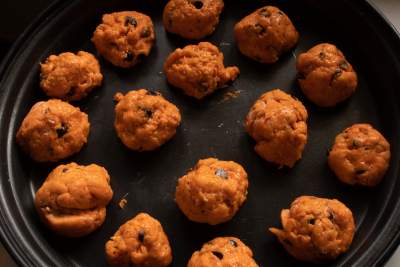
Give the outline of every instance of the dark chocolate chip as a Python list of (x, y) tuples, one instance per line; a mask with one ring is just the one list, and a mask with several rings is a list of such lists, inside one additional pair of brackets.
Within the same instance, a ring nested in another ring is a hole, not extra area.
[(260, 10), (260, 15), (264, 17), (268, 17), (272, 15), (271, 14), (266, 8)]
[(157, 96), (158, 94), (158, 93), (151, 90), (147, 90), (146, 94), (148, 95)]
[(224, 169), (219, 168), (215, 171), (215, 175), (216, 175), (224, 179), (227, 179), (228, 178), (228, 174), (227, 173)]
[(229, 242), (232, 246), (237, 247), (238, 247), (238, 245), (236, 241), (231, 239), (230, 241), (229, 239)]
[(361, 175), (365, 173), (367, 171), (363, 169), (358, 169), (360, 170), (356, 170), (356, 175)]
[(342, 72), (342, 70), (340, 69), (336, 69), (332, 75), (330, 83), (330, 85), (332, 84), (334, 80), (341, 76)]
[(143, 38), (146, 38), (150, 36), (151, 35), (151, 31), (150, 27), (145, 27), (141, 33), (141, 35), (139, 35)]
[(216, 251), (212, 251), (212, 254), (218, 258), (220, 260), (224, 259), (223, 258), (223, 254), (220, 252)]
[(196, 9), (201, 9), (203, 6), (203, 2), (201, 1), (193, 1), (192, 4)]
[(344, 60), (343, 60), (339, 63), (339, 67), (343, 70), (347, 70), (348, 66), (347, 62)]
[(64, 173), (68, 171), (68, 168), (63, 168), (62, 171)]
[(326, 54), (324, 52), (320, 52), (319, 54), (319, 58), (322, 60), (324, 60), (326, 58)]
[(328, 219), (332, 221), (333, 219), (334, 221), (334, 215), (330, 210), (329, 213)]
[(126, 57), (125, 55), (124, 61), (133, 61), (134, 57), (132, 53), (128, 51), (127, 53), (126, 51)]
[(197, 84), (199, 84), (199, 90), (203, 92), (207, 92), (208, 90), (208, 83), (204, 81), (201, 81)]
[(144, 230), (140, 229), (142, 230), (139, 230), (138, 235), (138, 239), (140, 242), (144, 242), (145, 234)]
[(314, 219), (316, 218), (311, 218), (313, 219), (308, 220), (308, 224), (314, 225), (316, 220)]
[(125, 26), (131, 25), (135, 27), (137, 26), (137, 21), (134, 17), (128, 16), (125, 18)]
[(352, 148), (359, 148), (361, 145), (358, 140), (354, 139), (352, 141)]
[(77, 86), (71, 86), (71, 87), (67, 94), (65, 95), (68, 97), (72, 97), (75, 93), (77, 88), (75, 87)]
[(261, 24), (257, 23), (258, 24), (255, 24), (254, 28), (256, 33), (260, 35), (264, 34), (266, 31), (266, 30)]
[(60, 127), (56, 129), (57, 136), (58, 138), (62, 138), (68, 131), (68, 125), (67, 125), (64, 123), (62, 123)]

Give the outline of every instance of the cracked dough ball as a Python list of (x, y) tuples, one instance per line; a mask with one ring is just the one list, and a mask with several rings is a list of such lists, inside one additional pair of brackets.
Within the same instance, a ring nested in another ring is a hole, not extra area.
[(204, 244), (200, 251), (195, 251), (188, 263), (187, 267), (255, 267), (259, 267), (253, 258), (253, 254), (250, 248), (245, 245), (242, 241), (237, 238), (233, 237), (220, 237), (212, 240)]
[(53, 170), (48, 176), (43, 184), (36, 193), (35, 200), (36, 209), (44, 223), (53, 231), (61, 235), (69, 237), (80, 237), (91, 233), (102, 225), (106, 216), (106, 207), (112, 198), (113, 192), (110, 186), (110, 178), (105, 168), (93, 164), (86, 166), (81, 166), (75, 163), (71, 163), (66, 165), (60, 165)]
[(224, 57), (217, 47), (207, 42), (202, 42), (197, 45), (189, 45), (181, 49), (179, 48), (169, 55), (164, 65), (164, 69), (168, 82), (172, 85), (183, 90), (185, 94), (196, 98), (201, 99), (236, 79), (240, 72), (237, 67), (225, 67), (223, 63)]
[(297, 58), (297, 69), (299, 73), (299, 77), (298, 82), (303, 92), (310, 101), (321, 107), (332, 107), (347, 99), (355, 92), (357, 85), (357, 75), (350, 64), (339, 49), (333, 45), (324, 43), (315, 46), (305, 53), (300, 54)]
[(163, 23), (166, 30), (171, 33), (177, 34), (186, 39), (201, 39), (213, 33), (219, 22), (219, 17), (224, 7), (224, 2), (221, 0), (170, 0), (165, 7), (163, 14)]
[(172, 138), (175, 134), (178, 127), (181, 121), (181, 116), (178, 108), (173, 104), (164, 99), (160, 94), (144, 89), (129, 91), (125, 96), (120, 93), (115, 94), (115, 99), (118, 103), (115, 108), (115, 112), (116, 116), (114, 125), (119, 138), (130, 149), (138, 151), (148, 151), (156, 149)]
[(200, 223), (206, 223), (214, 225), (229, 221), (235, 215), (246, 199), (248, 184), (247, 174), (241, 165), (232, 161), (223, 161), (213, 158), (200, 160), (192, 170), (178, 180), (175, 196), (176, 202), (183, 213), (191, 220)]
[(117, 67), (128, 68), (133, 66), (144, 59), (144, 57), (148, 56), (155, 41), (155, 34), (153, 24), (151, 18), (144, 14), (134, 11), (122, 11), (103, 15), (102, 22), (96, 29), (92, 38), (92, 40), (98, 52), (107, 60)]
[(356, 184), (366, 186), (375, 186), (380, 183), (388, 168), (391, 155), (390, 149), (390, 145), (382, 135), (369, 124), (356, 124), (346, 129), (335, 138), (335, 142), (328, 156), (328, 162), (330, 167), (341, 181), (352, 185)]
[(262, 95), (255, 103), (248, 114), (245, 121), (245, 126), (248, 133), (256, 142), (255, 151), (264, 159), (270, 162), (277, 164), (281, 167), (284, 166), (293, 167), (297, 160), (301, 158), (307, 139), (307, 125), (306, 121), (308, 116), (306, 109), (300, 101), (292, 97), (279, 89), (275, 89)]
[(172, 253), (168, 239), (159, 221), (144, 212), (137, 215), (137, 216), (123, 224), (105, 245), (106, 256), (109, 264), (113, 267), (128, 267), (132, 266), (139, 267), (160, 267), (169, 266), (172, 261)]
[(27, 154), (34, 160), (40, 162), (54, 162), (68, 157), (80, 151), (84, 144), (86, 144), (89, 133), (89, 123), (87, 114), (80, 111), (80, 109), (60, 100), (52, 100), (37, 102), (31, 109), (24, 119), (16, 135), (16, 141)]
[(308, 196), (301, 196), (292, 203), (289, 209), (282, 210), (281, 217), (283, 229), (271, 228), (269, 229), (278, 239), (287, 251), (294, 257), (299, 260), (308, 262), (319, 263), (334, 259), (348, 250), (352, 242), (355, 231), (355, 225), (352, 213), (344, 204), (337, 200), (333, 200)]
[(95, 57), (91, 54), (80, 50), (77, 54), (75, 54), (68, 52), (57, 55), (52, 55), (47, 58), (45, 62), (41, 64), (41, 80), (40, 85), (42, 89), (49, 97), (58, 98), (67, 101), (74, 101), (79, 100), (85, 97), (96, 87), (101, 85), (103, 77), (101, 73), (99, 63)]
[(248, 15), (235, 25), (234, 30), (235, 38), (242, 54), (252, 59), (262, 63), (273, 63), (277, 61), (282, 54), (292, 49), (297, 44), (299, 37), (299, 35), (291, 21), (282, 11), (275, 7), (271, 6), (265, 6)]

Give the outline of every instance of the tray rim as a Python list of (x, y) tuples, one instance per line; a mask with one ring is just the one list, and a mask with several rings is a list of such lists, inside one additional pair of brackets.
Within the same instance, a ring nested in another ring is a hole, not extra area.
[[(24, 45), (30, 41), (34, 36), (35, 30), (40, 30), (41, 24), (57, 16), (60, 11), (76, 2), (78, 0), (72, 1), (54, 0), (50, 5), (37, 15), (19, 36), (0, 63), (0, 124), (2, 124), (3, 119), (4, 97), (10, 93), (2, 90), (4, 82), (9, 72), (16, 60), (19, 56)], [(34, 263), (41, 262), (43, 263), (41, 259), (35, 257), (31, 252), (33, 250), (18, 233), (11, 231), (7, 224), (14, 222), (14, 218), (5, 216), (5, 212), (8, 208), (4, 206), (5, 200), (4, 196), (0, 194), (0, 241), (13, 260), (20, 266), (34, 266)], [(390, 37), (398, 41), (398, 46), (400, 50), (400, 29), (397, 29), (393, 24), (372, 0), (359, 0), (355, 5), (363, 5), (370, 17), (374, 16), (375, 21), (379, 20), (380, 25), (391, 35)], [(380, 256), (371, 259), (370, 266), (383, 266), (391, 257), (400, 244), (400, 222), (395, 232), (385, 243), (387, 244)], [(4, 171), (7, 167), (7, 163), (2, 161), (9, 161), (0, 157), (0, 178), (3, 178)], [(398, 205), (393, 208), (392, 216), (396, 211), (400, 216), (400, 200)], [(389, 218), (385, 228), (394, 222)], [(356, 264), (357, 266), (361, 263), (357, 260)], [(353, 0), (344, 0), (351, 2)]]

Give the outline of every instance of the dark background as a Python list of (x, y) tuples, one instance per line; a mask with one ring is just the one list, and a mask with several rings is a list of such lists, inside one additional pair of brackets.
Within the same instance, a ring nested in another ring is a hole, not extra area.
[[(34, 18), (46, 7), (54, 0), (2, 0), (0, 4), (0, 60), (3, 58), (13, 43)], [(400, 0), (373, 0), (375, 3), (384, 13), (399, 30), (400, 28)], [(0, 245), (0, 266), (7, 267), (11, 267), (15, 265), (8, 255)], [(399, 249), (385, 267), (396, 267), (400, 266), (400, 252)], [(130, 2), (135, 0), (126, 0)]]

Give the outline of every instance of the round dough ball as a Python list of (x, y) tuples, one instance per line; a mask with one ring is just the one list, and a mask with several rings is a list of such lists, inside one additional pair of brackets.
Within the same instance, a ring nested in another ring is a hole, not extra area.
[(148, 151), (153, 150), (159, 147), (169, 140), (175, 135), (177, 127), (180, 125), (181, 117), (179, 110), (176, 106), (163, 98), (161, 94), (152, 92), (145, 89), (141, 89), (128, 92), (125, 96), (120, 93), (115, 94), (115, 99), (118, 103), (115, 108), (115, 112), (116, 116), (114, 125), (119, 138), (130, 149), (138, 151)]
[(66, 165), (60, 165), (53, 170), (48, 176), (43, 184), (36, 193), (35, 198), (35, 207), (43, 222), (53, 231), (61, 235), (69, 237), (80, 237), (91, 233), (102, 225), (106, 216), (106, 207), (112, 198), (113, 192), (110, 186), (110, 178), (105, 168), (93, 164), (86, 166), (81, 166), (75, 163), (71, 163)]
[(276, 235), (279, 241), (290, 254), (297, 259), (302, 261), (318, 263), (334, 259), (348, 250), (352, 242), (355, 231), (355, 225), (352, 213), (344, 204), (337, 200), (333, 200), (308, 196), (301, 196), (292, 203), (289, 209), (282, 210), (281, 217), (283, 229), (270, 228), (269, 230)]
[(220, 237), (212, 240), (204, 244), (200, 251), (195, 251), (188, 263), (187, 267), (228, 267), (232, 266), (237, 267), (259, 267), (253, 258), (253, 254), (250, 248), (245, 245), (242, 241), (237, 238), (233, 237)]
[(43, 101), (36, 103), (31, 109), (24, 119), (16, 135), (16, 141), (27, 154), (34, 160), (40, 162), (54, 162), (68, 157), (80, 151), (83, 146), (87, 141), (90, 126), (87, 114), (80, 111), (80, 109), (60, 100), (53, 99), (45, 102)]
[(105, 245), (106, 256), (109, 264), (113, 267), (128, 267), (132, 266), (139, 267), (160, 267), (169, 266), (172, 261), (172, 253), (168, 239), (159, 221), (144, 212), (137, 215), (137, 216), (123, 224)]
[(96, 29), (92, 38), (92, 40), (98, 52), (106, 59), (114, 65), (119, 67), (128, 68), (133, 66), (140, 62), (144, 57), (149, 55), (152, 47), (155, 41), (155, 34), (153, 24), (151, 18), (144, 14), (134, 11), (122, 11), (103, 15), (102, 22)]
[(297, 58), (297, 69), (299, 73), (299, 77), (298, 81), (301, 89), (309, 100), (319, 106), (324, 107), (330, 107), (334, 106), (350, 97), (355, 92), (357, 85), (357, 75), (350, 64), (339, 49), (333, 45), (324, 43), (315, 46), (305, 53), (300, 54)]
[(246, 199), (248, 184), (247, 174), (241, 165), (232, 161), (223, 161), (213, 158), (199, 160), (195, 167), (184, 176), (179, 179), (177, 184), (175, 196), (176, 202), (181, 210), (190, 220), (201, 223), (206, 223), (214, 225), (229, 221), (235, 215)]
[(219, 17), (224, 7), (224, 2), (221, 0), (170, 0), (165, 7), (163, 14), (163, 23), (166, 30), (171, 33), (177, 34), (186, 39), (201, 39), (213, 33), (219, 22)]
[(168, 82), (172, 85), (183, 90), (185, 94), (196, 98), (201, 99), (218, 89), (225, 86), (227, 83), (232, 82), (236, 79), (240, 72), (237, 66), (225, 68), (223, 63), (224, 57), (217, 47), (207, 42), (201, 42), (197, 45), (189, 45), (181, 49), (179, 48), (169, 55), (164, 65), (164, 69)]
[(278, 89), (275, 89), (262, 95), (255, 103), (246, 117), (245, 126), (248, 133), (256, 142), (255, 151), (264, 159), (270, 162), (277, 164), (281, 167), (284, 166), (293, 167), (297, 160), (301, 158), (307, 139), (307, 125), (306, 121), (308, 117), (307, 111), (301, 102), (282, 91)]
[(298, 33), (291, 21), (282, 11), (275, 7), (271, 6), (265, 6), (248, 15), (235, 25), (234, 30), (235, 38), (242, 54), (252, 59), (262, 63), (275, 63), (283, 53), (289, 51), (297, 44), (299, 37)]
[(40, 85), (42, 89), (49, 97), (62, 99), (66, 101), (74, 101), (79, 100), (85, 97), (96, 87), (101, 85), (103, 77), (101, 73), (99, 63), (95, 57), (91, 54), (80, 50), (77, 54), (75, 54), (68, 52), (57, 55), (52, 55), (47, 58), (45, 62), (41, 64), (41, 80)]
[(366, 186), (375, 186), (380, 183), (388, 168), (391, 155), (390, 149), (390, 145), (384, 137), (369, 124), (356, 124), (346, 129), (335, 138), (335, 142), (328, 156), (328, 163), (330, 167), (341, 181), (352, 185), (356, 184)]

